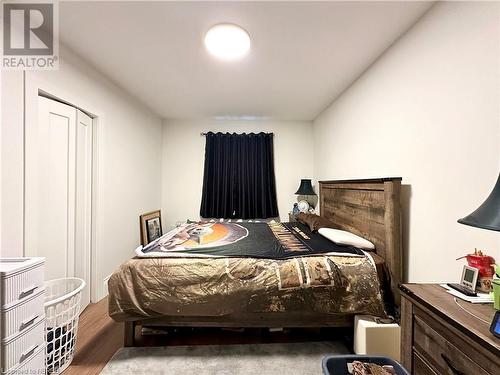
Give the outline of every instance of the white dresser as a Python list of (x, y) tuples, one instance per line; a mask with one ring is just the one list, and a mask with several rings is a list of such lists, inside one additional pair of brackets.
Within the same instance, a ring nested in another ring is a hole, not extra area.
[(45, 323), (44, 300), (44, 258), (0, 258), (0, 373), (15, 374), (45, 374)]

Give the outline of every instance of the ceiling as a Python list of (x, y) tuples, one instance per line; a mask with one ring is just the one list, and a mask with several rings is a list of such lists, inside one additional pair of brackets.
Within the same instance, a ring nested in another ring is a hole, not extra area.
[[(224, 118), (270, 118), (284, 120), (312, 120), (358, 77), (387, 48), (425, 13), (432, 3), (421, 2), (175, 2), (60, 2), (60, 37), (63, 43), (160, 116), (167, 119)], [(244, 59), (234, 62), (219, 61), (207, 53), (203, 44), (204, 33), (213, 25), (222, 22), (236, 23), (248, 31), (251, 38), (251, 51)]]

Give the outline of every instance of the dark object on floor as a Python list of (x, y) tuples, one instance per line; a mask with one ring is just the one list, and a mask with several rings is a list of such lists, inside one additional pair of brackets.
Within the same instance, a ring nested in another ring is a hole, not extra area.
[(410, 375), (410, 373), (403, 368), (399, 363), (387, 357), (354, 355), (331, 355), (323, 358), (322, 363), (322, 370), (325, 375), (349, 375), (348, 364), (352, 363), (355, 361), (359, 361), (363, 363), (371, 363), (383, 366), (388, 365), (393, 367), (396, 375)]

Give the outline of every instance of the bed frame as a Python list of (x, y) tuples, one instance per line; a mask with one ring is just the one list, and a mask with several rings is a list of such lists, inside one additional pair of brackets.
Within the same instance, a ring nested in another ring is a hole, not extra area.
[[(375, 244), (377, 254), (385, 260), (390, 274), (390, 286), (393, 299), (398, 307), (400, 299), (397, 285), (402, 281), (402, 264), (400, 198), (401, 177), (390, 178), (351, 180), (320, 181), (320, 215), (332, 220), (339, 228), (353, 232), (369, 240)], [(261, 314), (246, 314), (217, 317), (195, 316), (167, 316), (160, 318), (125, 322), (124, 329), (124, 346), (134, 346), (136, 326), (142, 325), (205, 327), (340, 327), (348, 327), (353, 325), (353, 316), (342, 314), (337, 315), (325, 314), (289, 313), (285, 314), (268, 312)]]
[(320, 181), (320, 209), (321, 215), (331, 220), (341, 229), (355, 233), (369, 240), (375, 244), (377, 255), (384, 259), (389, 273), (392, 298), (396, 306), (400, 306), (400, 295), (398, 287), (403, 278), (403, 260), (401, 226), (401, 206), (400, 201), (401, 177), (394, 177), (390, 178), (350, 180)]

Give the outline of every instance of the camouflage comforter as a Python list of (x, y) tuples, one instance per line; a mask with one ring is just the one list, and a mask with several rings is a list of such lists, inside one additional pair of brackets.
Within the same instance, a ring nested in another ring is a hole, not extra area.
[(319, 255), (281, 260), (246, 258), (164, 258), (131, 259), (123, 264), (109, 279), (109, 314), (115, 321), (128, 321), (167, 316), (235, 316), (251, 313), (280, 313), (367, 314), (384, 317), (385, 313), (376, 269), (370, 256), (347, 256)]

